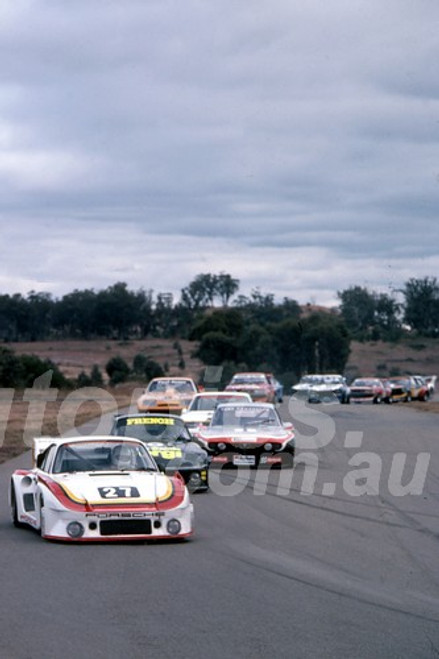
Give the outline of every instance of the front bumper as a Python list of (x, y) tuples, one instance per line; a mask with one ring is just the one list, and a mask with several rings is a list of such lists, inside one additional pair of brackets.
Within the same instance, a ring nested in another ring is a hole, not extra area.
[[(45, 506), (44, 515), (44, 522), (41, 529), (41, 536), (50, 540), (60, 540), (74, 542), (101, 541), (157, 540), (162, 539), (179, 539), (191, 536), (193, 532), (193, 503), (177, 508), (164, 511), (136, 510), (131, 509), (114, 511), (97, 511), (84, 512), (55, 509)], [(66, 529), (73, 523), (81, 525), (83, 531), (79, 537), (71, 537)], [(168, 527), (173, 528), (180, 526), (178, 533), (170, 532)], [(172, 520), (171, 526), (167, 524)]]
[(294, 458), (294, 450), (281, 450), (276, 452), (258, 451), (244, 451), (231, 448), (226, 451), (214, 454), (211, 461), (211, 468), (217, 467), (232, 466), (236, 467), (243, 466), (251, 467), (279, 465), (280, 466), (291, 466)]

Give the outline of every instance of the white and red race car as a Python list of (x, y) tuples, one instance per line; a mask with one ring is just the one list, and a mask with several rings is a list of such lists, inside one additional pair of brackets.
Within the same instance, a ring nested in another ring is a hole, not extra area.
[(218, 405), (208, 428), (200, 428), (194, 433), (200, 443), (211, 455), (211, 465), (231, 464), (237, 466), (247, 466), (292, 464), (295, 447), (295, 435), (292, 423), (282, 421), (274, 404), (268, 403), (230, 403)]
[(55, 438), (43, 437), (34, 439), (34, 468), (16, 470), (11, 477), (9, 496), (12, 519), (15, 526), (30, 526), (39, 531), (42, 537), (53, 540), (80, 541), (93, 541), (179, 539), (189, 537), (193, 531), (193, 508), (188, 491), (180, 474), (170, 477), (160, 472), (155, 462), (142, 442), (135, 439), (110, 436), (80, 436), (82, 437)]

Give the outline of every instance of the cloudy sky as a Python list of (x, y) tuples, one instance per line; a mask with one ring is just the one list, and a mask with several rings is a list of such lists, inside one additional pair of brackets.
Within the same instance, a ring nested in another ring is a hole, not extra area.
[(176, 294), (198, 274), (227, 272), (240, 281), (240, 294), (256, 289), (305, 303), (336, 304), (336, 292), (357, 284), (379, 292), (401, 288), (410, 277), (439, 276), (439, 2), (435, 0), (175, 0), (0, 0), (0, 293), (50, 292), (56, 298), (77, 289), (101, 289), (123, 280), (132, 291), (141, 288)]

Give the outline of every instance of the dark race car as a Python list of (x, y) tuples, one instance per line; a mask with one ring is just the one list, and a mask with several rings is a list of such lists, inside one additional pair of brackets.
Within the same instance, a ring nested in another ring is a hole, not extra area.
[(125, 436), (139, 439), (146, 444), (147, 448), (161, 470), (167, 473), (179, 472), (182, 476), (190, 491), (194, 492), (208, 489), (208, 470), (210, 459), (207, 452), (195, 441), (182, 419), (178, 416), (166, 414), (121, 414), (115, 415), (111, 431), (111, 435)]

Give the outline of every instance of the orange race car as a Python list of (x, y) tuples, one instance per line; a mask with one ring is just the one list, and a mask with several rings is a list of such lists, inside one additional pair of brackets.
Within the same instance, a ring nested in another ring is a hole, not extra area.
[(144, 392), (137, 400), (137, 407), (139, 412), (162, 412), (176, 414), (180, 414), (184, 408), (187, 408), (193, 397), (198, 391), (196, 384), (191, 378), (185, 377), (159, 377), (151, 380)]

